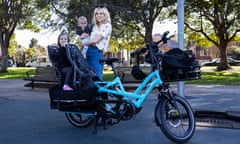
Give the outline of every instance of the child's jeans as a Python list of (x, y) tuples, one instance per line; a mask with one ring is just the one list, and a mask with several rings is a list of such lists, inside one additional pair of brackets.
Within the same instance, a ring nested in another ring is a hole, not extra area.
[(71, 67), (65, 67), (60, 70), (63, 75), (65, 76), (64, 83), (64, 84), (69, 85), (71, 84), (72, 80), (73, 68)]

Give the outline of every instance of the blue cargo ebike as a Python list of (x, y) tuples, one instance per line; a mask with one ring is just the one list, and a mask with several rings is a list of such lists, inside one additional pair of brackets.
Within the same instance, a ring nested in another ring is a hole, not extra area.
[[(51, 97), (51, 104), (55, 103), (55, 108), (61, 111), (65, 112), (66, 117), (72, 125), (81, 128), (83, 128), (93, 124), (95, 134), (97, 131), (97, 127), (101, 121), (103, 123), (104, 127), (109, 124), (111, 125), (119, 123), (121, 121), (131, 120), (135, 115), (141, 111), (143, 104), (154, 89), (158, 90), (157, 95), (158, 101), (154, 111), (155, 121), (165, 135), (171, 140), (178, 143), (184, 143), (191, 139), (195, 131), (195, 120), (194, 113), (190, 105), (185, 98), (177, 95), (171, 88), (169, 82), (183, 80), (192, 80), (200, 78), (200, 71), (197, 67), (191, 68), (178, 68), (176, 73), (169, 73), (169, 70), (164, 72), (163, 67), (163, 63), (167, 64), (170, 60), (164, 61), (164, 56), (160, 51), (157, 44), (167, 42), (170, 38), (167, 37), (167, 31), (163, 35), (162, 39), (157, 42), (151, 42), (142, 48), (131, 54), (138, 59), (140, 54), (147, 53), (146, 58), (151, 65), (151, 72), (147, 75), (143, 73), (138, 65), (134, 66), (132, 74), (135, 76), (141, 77), (142, 81), (134, 91), (126, 91), (119, 75), (117, 74), (115, 64), (113, 64), (119, 60), (115, 58), (109, 58), (101, 61), (111, 65), (115, 78), (111, 81), (101, 81), (95, 80), (94, 83), (93, 90), (87, 88), (80, 91), (81, 95), (87, 94), (94, 95), (93, 91), (97, 89), (95, 100), (92, 105), (83, 105), (82, 103), (85, 99), (79, 99), (75, 97), (70, 99), (66, 95), (70, 92), (60, 93), (58, 97)], [(178, 57), (181, 53), (175, 53), (174, 57)], [(80, 70), (74, 66), (77, 72)], [(78, 82), (76, 79), (75, 81), (76, 85)], [(60, 107), (63, 105), (68, 107)]]

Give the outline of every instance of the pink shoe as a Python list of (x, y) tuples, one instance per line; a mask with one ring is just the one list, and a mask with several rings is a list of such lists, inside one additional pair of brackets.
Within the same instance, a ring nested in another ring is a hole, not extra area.
[(63, 88), (64, 91), (72, 91), (73, 89), (69, 86), (68, 85), (64, 85)]

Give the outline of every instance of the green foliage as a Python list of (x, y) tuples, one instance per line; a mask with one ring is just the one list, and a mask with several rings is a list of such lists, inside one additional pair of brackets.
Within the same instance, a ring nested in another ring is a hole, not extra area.
[[(192, 41), (197, 42), (195, 43), (199, 46), (208, 48), (214, 46), (214, 43), (213, 43), (207, 39), (207, 38), (200, 34), (192, 31), (187, 33), (189, 34), (187, 38), (188, 38), (188, 41)], [(211, 39), (216, 39), (216, 36), (209, 36), (213, 38)]]
[(236, 37), (234, 37), (233, 41), (235, 41), (239, 43), (240, 43), (240, 35), (236, 35)]
[(16, 55), (16, 51), (18, 47), (18, 44), (16, 40), (16, 36), (17, 35), (13, 34), (10, 40), (8, 52), (9, 52), (9, 57), (12, 58)]
[(114, 79), (114, 77), (113, 73), (104, 73), (103, 79), (106, 81), (110, 81)]
[(26, 51), (27, 59), (31, 60), (35, 55), (33, 54), (36, 54), (36, 50), (33, 48), (28, 48)]
[[(35, 32), (40, 32), (42, 26), (43, 28), (46, 22), (47, 24), (51, 17), (49, 1), (45, 0), (34, 0), (32, 1), (25, 1), (25, 3), (17, 10), (21, 10), (22, 12), (20, 16), (19, 15), (18, 25), (18, 29), (27, 29), (31, 30)], [(22, 1), (24, 0), (19, 0)]]

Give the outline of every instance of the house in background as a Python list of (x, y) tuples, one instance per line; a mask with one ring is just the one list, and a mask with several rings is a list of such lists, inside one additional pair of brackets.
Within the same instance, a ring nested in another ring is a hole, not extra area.
[(212, 49), (210, 48), (206, 48), (194, 45), (193, 45), (189, 47), (189, 50), (193, 50), (192, 51), (195, 55), (198, 62), (200, 64), (207, 61), (211, 61), (212, 60), (211, 53)]
[[(214, 46), (210, 47), (211, 48), (201, 47), (194, 44), (193, 44), (189, 46), (189, 50), (192, 50), (195, 54), (197, 59), (199, 63), (202, 63), (207, 61), (211, 61), (213, 59), (218, 58), (220, 57), (220, 53), (218, 48)], [(234, 59), (240, 59), (240, 54), (235, 52), (235, 48), (240, 49), (240, 44), (237, 42), (232, 42), (228, 45), (227, 52), (227, 57), (230, 57)]]

